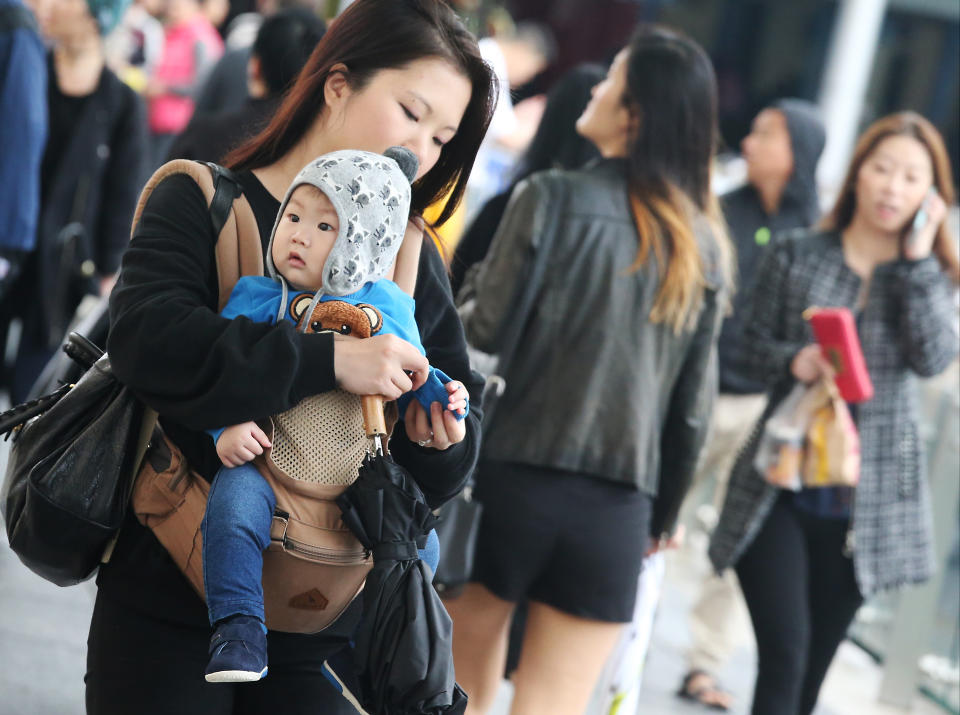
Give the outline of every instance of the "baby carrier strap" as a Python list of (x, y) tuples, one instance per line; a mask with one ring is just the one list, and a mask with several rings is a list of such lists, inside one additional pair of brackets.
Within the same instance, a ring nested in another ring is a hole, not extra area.
[(138, 225), (145, 205), (156, 186), (167, 177), (176, 174), (186, 174), (196, 182), (206, 199), (210, 212), (211, 222), (216, 239), (215, 252), (218, 280), (218, 312), (224, 308), (236, 283), (242, 275), (263, 275), (263, 248), (256, 219), (235, 173), (214, 163), (185, 160), (173, 160), (160, 167), (151, 177), (140, 194), (133, 221), (133, 231)]

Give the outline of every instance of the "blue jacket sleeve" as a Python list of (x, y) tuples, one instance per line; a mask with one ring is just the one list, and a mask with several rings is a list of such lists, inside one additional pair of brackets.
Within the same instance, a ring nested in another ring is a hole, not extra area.
[(41, 162), (47, 134), (46, 78), (47, 74), (43, 46), (36, 34), (27, 28), (21, 28), (0, 36), (0, 67), (4, 67), (0, 90), (0, 107), (4, 120), (3, 129), (0, 133), (0, 185), (6, 189), (0, 193), (0, 248), (23, 251), (32, 251), (35, 245), (39, 207)]

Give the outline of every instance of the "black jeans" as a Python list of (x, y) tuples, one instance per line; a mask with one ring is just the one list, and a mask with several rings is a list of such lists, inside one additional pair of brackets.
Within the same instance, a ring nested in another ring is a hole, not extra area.
[(323, 660), (345, 647), (349, 635), (333, 632), (343, 623), (347, 634), (356, 626), (358, 599), (338, 621), (322, 634), (306, 635), (272, 632), (268, 634), (269, 674), (260, 682), (238, 684), (208, 683), (203, 679), (212, 629), (178, 624), (132, 609), (128, 605), (106, 596), (101, 589), (98, 593), (89, 633), (86, 681), (87, 715), (286, 715), (356, 715), (356, 710), (327, 682), (320, 669)]
[(758, 649), (758, 671), (752, 709), (752, 715), (809, 715), (815, 707), (819, 691), (828, 668), (863, 598), (856, 584), (852, 559), (844, 556), (842, 551), (849, 520), (819, 518), (792, 506), (792, 495), (784, 493), (780, 496), (756, 538), (737, 563), (736, 570), (752, 621)]

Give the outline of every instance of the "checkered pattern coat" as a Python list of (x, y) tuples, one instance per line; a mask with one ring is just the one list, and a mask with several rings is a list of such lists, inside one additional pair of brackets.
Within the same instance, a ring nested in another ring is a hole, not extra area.
[[(928, 579), (933, 571), (932, 524), (924, 455), (919, 439), (916, 376), (932, 376), (946, 369), (958, 353), (958, 328), (954, 288), (933, 256), (916, 262), (902, 260), (880, 265), (875, 270), (860, 320), (859, 334), (876, 397), (857, 408), (862, 454), (861, 480), (855, 492), (852, 514), (854, 561), (857, 583), (863, 595)], [(788, 234), (769, 250), (760, 269), (746, 320), (744, 367), (771, 387), (771, 402), (764, 419), (793, 386), (788, 367), (794, 355), (814, 338), (801, 313), (810, 306), (855, 308), (862, 280), (844, 264), (840, 234), (801, 231)], [(738, 458), (731, 475), (728, 494), (708, 553), (718, 571), (734, 564), (758, 533), (778, 494), (752, 466), (760, 431), (760, 424)]]

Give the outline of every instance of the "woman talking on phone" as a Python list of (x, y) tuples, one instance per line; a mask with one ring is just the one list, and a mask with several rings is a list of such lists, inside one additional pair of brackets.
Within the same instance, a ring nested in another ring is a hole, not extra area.
[(788, 235), (769, 251), (759, 272), (755, 295), (745, 320), (750, 353), (743, 356), (744, 366), (770, 387), (772, 411), (797, 382), (812, 383), (829, 369), (801, 313), (810, 306), (851, 308), (856, 320), (857, 330), (876, 395), (852, 409), (862, 442), (859, 486), (782, 491), (766, 483), (753, 466), (757, 435), (739, 457), (709, 554), (718, 571), (734, 565), (753, 621), (759, 659), (752, 714), (791, 715), (812, 713), (826, 671), (860, 604), (869, 594), (927, 580), (933, 571), (932, 522), (923, 453), (918, 434), (916, 378), (940, 374), (958, 355), (955, 292), (960, 275), (956, 247), (943, 218), (955, 195), (944, 139), (926, 119), (910, 111), (878, 119), (861, 137), (834, 208), (820, 228)]

